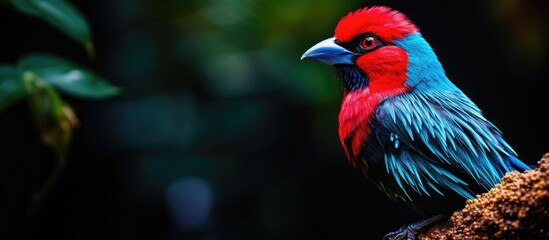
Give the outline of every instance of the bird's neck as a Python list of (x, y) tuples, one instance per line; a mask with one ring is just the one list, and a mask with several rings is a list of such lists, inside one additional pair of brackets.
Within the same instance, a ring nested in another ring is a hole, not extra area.
[(453, 84), (449, 81), (441, 64), (433, 50), (427, 41), (422, 37), (421, 33), (414, 33), (404, 37), (403, 39), (395, 40), (394, 44), (407, 52), (408, 62), (407, 60), (408, 65), (406, 70), (407, 76), (406, 85), (410, 86), (410, 87), (420, 91), (428, 91), (432, 89), (438, 89), (453, 88)]

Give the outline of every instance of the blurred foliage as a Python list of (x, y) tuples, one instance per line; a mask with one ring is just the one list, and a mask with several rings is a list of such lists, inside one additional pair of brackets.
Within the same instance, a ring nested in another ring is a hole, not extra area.
[(39, 85), (49, 84), (67, 94), (77, 97), (91, 99), (103, 99), (115, 96), (120, 93), (120, 89), (113, 86), (93, 72), (87, 69), (80, 67), (69, 61), (53, 55), (47, 54), (36, 54), (23, 56), (19, 62), (17, 67), (23, 74), (23, 81), (28, 82), (45, 81), (42, 83), (35, 83)]
[[(317, 134), (327, 134), (325, 122), (335, 120), (337, 100), (341, 94), (340, 85), (332, 79), (331, 69), (313, 64), (302, 64), (300, 57), (307, 45), (331, 35), (339, 17), (348, 9), (352, 3), (343, 3), (335, 6), (324, 1), (263, 1), (241, 0), (231, 1), (214, 0), (210, 1), (169, 1), (159, 4), (149, 1), (117, 1), (107, 5), (116, 13), (107, 24), (116, 26), (118, 35), (103, 63), (116, 79), (132, 92), (131, 100), (117, 103), (98, 115), (109, 116), (109, 131), (115, 132), (114, 137), (99, 144), (113, 145), (146, 152), (159, 148), (165, 149), (157, 158), (150, 156), (143, 160), (155, 162), (168, 161), (174, 165), (173, 158), (189, 159), (176, 164), (198, 164), (196, 160), (212, 154), (212, 150), (225, 152), (228, 145), (241, 144), (232, 154), (214, 154), (218, 158), (233, 158), (245, 152), (255, 150), (256, 146), (246, 146), (248, 141), (273, 123), (273, 114), (277, 114), (279, 102), (275, 102), (270, 98), (278, 98), (282, 102), (311, 105), (318, 116), (311, 128)], [(277, 138), (264, 133), (266, 138), (256, 140), (256, 144), (269, 144)], [(316, 141), (332, 144), (332, 139), (319, 136)], [(316, 11), (303, 11), (314, 4)], [(274, 131), (283, 125), (271, 126)], [(234, 164), (237, 159), (227, 160)], [(181, 169), (193, 167), (182, 165)], [(223, 164), (224, 160), (218, 159), (219, 164)]]
[(94, 54), (93, 45), (91, 37), (91, 34), (87, 20), (83, 15), (68, 2), (64, 0), (11, 0), (16, 9), (23, 13), (33, 17), (39, 18), (45, 21), (55, 27), (83, 45), (92, 57)]
[(17, 69), (11, 65), (3, 64), (0, 67), (0, 110), (2, 110), (25, 96), (25, 91), (23, 83), (19, 78)]
[[(96, 8), (109, 9), (97, 23), (99, 29), (104, 28), (108, 36), (96, 33), (97, 42), (110, 50), (98, 57), (100, 65), (119, 84), (129, 91), (128, 98), (93, 111), (95, 118), (90, 128), (104, 128), (109, 138), (96, 138), (93, 142), (97, 149), (109, 149), (110, 154), (124, 154), (122, 165), (124, 179), (122, 187), (132, 201), (140, 206), (154, 206), (168, 197), (164, 193), (169, 190), (171, 195), (176, 195), (174, 185), (181, 179), (200, 178), (214, 194), (215, 209), (208, 218), (207, 230), (217, 229), (225, 240), (233, 233), (237, 239), (255, 239), (268, 232), (273, 234), (272, 239), (285, 239), (304, 217), (298, 213), (303, 201), (299, 172), (315, 158), (306, 158), (301, 162), (295, 159), (304, 151), (312, 151), (304, 141), (311, 141), (333, 151), (329, 153), (339, 157), (336, 125), (338, 100), (342, 89), (327, 67), (300, 62), (301, 53), (310, 45), (333, 34), (333, 28), (352, 3), (343, 2), (337, 6), (326, 1), (255, 1), (251, 0), (173, 1), (156, 2), (139, 0), (135, 1), (112, 1)], [(193, 221), (192, 216), (173, 215), (174, 222)], [(301, 129), (297, 126), (308, 114), (312, 124)], [(199, 229), (178, 229), (185, 234), (196, 233)], [(333, 157), (326, 164), (333, 162), (341, 163), (343, 158)], [(315, 11), (306, 11), (311, 5), (315, 5)], [(303, 139), (308, 132), (312, 134), (309, 140)], [(192, 195), (200, 192), (180, 192)], [(216, 221), (220, 226), (214, 227)]]
[[(74, 129), (78, 124), (78, 120), (71, 106), (63, 100), (58, 90), (76, 97), (91, 99), (101, 99), (118, 95), (119, 89), (98, 76), (90, 70), (76, 65), (70, 61), (54, 55), (48, 54), (35, 53), (22, 56), (16, 66), (5, 64), (0, 64), (0, 111), (9, 107), (26, 96), (32, 116), (43, 143), (55, 152), (56, 158), (55, 166), (43, 185), (33, 196), (34, 207), (41, 203), (43, 198), (49, 193), (56, 182), (67, 161), (67, 151), (71, 141)], [(10, 0), (15, 9), (27, 15), (40, 18), (82, 44), (91, 56), (94, 54), (90, 31), (87, 21), (75, 7), (63, 0)]]

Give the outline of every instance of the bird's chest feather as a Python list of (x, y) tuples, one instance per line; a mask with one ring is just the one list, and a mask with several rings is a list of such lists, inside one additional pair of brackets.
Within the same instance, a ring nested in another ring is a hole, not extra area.
[(379, 105), (384, 99), (401, 94), (407, 91), (407, 87), (403, 86), (400, 88), (387, 89), (382, 91), (373, 91), (368, 87), (358, 90), (347, 92), (345, 93), (339, 115), (339, 135), (341, 143), (349, 160), (355, 167), (358, 161), (363, 165), (367, 165), (367, 159), (357, 159), (361, 156), (364, 157), (362, 153), (368, 146), (368, 140), (371, 136), (373, 131), (371, 123), (374, 119), (376, 110)]

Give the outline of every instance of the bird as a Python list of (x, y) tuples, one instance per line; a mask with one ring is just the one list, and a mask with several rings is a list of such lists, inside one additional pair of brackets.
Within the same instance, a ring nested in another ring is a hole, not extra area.
[(441, 218), (464, 206), (466, 199), (473, 199), (476, 195), (487, 191), (496, 185), (507, 172), (529, 170), (529, 166), (520, 160), (511, 146), (503, 139), (501, 131), (485, 117), (477, 105), (447, 77), (444, 69), (437, 56), (416, 25), (400, 11), (386, 6), (366, 6), (348, 13), (339, 20), (333, 36), (314, 45), (302, 55), (301, 60), (308, 59), (332, 66), (343, 88), (342, 101), (338, 118), (338, 133), (342, 148), (351, 165), (362, 170), (369, 180), (391, 199), (403, 202), (421, 215), (430, 218), (386, 235), (398, 239), (413, 239), (416, 230)]

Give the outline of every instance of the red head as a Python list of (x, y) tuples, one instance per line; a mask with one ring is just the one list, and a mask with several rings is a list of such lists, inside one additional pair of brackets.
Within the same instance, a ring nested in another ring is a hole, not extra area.
[(363, 8), (350, 13), (341, 19), (335, 30), (335, 37), (327, 39), (314, 46), (301, 57), (315, 60), (335, 66), (338, 71), (338, 76), (343, 82), (346, 90), (351, 91), (368, 87), (374, 91), (401, 87), (406, 80), (406, 69), (408, 65), (408, 55), (406, 51), (396, 44), (396, 40), (402, 40), (405, 36), (420, 32), (418, 28), (402, 13), (383, 6), (376, 6)]

